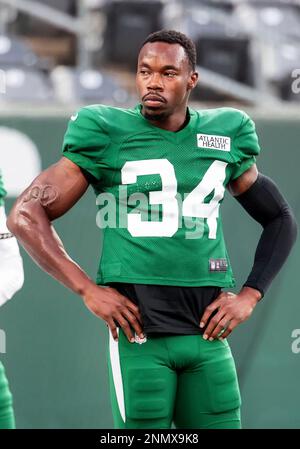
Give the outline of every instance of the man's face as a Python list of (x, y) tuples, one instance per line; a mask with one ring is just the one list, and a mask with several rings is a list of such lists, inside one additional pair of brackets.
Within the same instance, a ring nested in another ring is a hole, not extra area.
[(190, 91), (195, 87), (197, 80), (197, 75), (190, 67), (188, 58), (183, 47), (178, 44), (170, 44), (163, 42), (146, 43), (141, 50), (138, 59), (138, 65), (136, 79), (137, 90), (142, 106), (142, 113), (146, 118), (156, 120), (162, 120), (179, 111), (185, 112)]

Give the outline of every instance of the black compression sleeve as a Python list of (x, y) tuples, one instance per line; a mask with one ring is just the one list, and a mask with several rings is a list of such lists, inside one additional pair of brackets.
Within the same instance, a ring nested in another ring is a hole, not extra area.
[(274, 182), (266, 176), (259, 174), (257, 179), (247, 191), (236, 197), (237, 200), (249, 214), (253, 218), (261, 224), (264, 228), (257, 247), (253, 266), (247, 280), (244, 285), (254, 288), (260, 291), (263, 297), (274, 278), (281, 268), (287, 258), (290, 251), (296, 240), (297, 234), (297, 224), (292, 211), (289, 205)]

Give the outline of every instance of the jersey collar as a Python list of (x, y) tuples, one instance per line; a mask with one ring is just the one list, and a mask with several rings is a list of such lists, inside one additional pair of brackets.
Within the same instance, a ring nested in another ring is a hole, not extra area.
[(197, 112), (192, 109), (188, 107), (188, 112), (190, 116), (190, 120), (185, 127), (178, 131), (171, 131), (160, 128), (154, 125), (141, 114), (142, 104), (137, 104), (135, 108), (136, 113), (138, 114), (140, 118), (147, 126), (153, 130), (156, 130), (159, 134), (163, 135), (166, 139), (174, 141), (178, 141), (184, 138), (190, 134), (195, 127), (195, 123), (197, 118)]

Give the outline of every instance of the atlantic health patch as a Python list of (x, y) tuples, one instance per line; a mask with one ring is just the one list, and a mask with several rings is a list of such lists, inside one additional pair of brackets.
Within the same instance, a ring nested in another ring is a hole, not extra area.
[(231, 138), (226, 136), (221, 136), (205, 134), (197, 134), (197, 144), (199, 148), (210, 149), (225, 151), (230, 151), (231, 147)]

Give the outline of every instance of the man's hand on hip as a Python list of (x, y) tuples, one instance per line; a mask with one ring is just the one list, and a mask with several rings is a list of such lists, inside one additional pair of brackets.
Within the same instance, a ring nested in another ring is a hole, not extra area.
[(85, 304), (89, 310), (97, 316), (105, 320), (111, 331), (112, 335), (115, 340), (118, 340), (117, 326), (116, 326), (115, 321), (117, 321), (122, 328), (129, 341), (134, 343), (134, 336), (132, 335), (131, 326), (140, 338), (144, 338), (143, 332), (141, 326), (142, 322), (140, 313), (138, 307), (126, 297), (121, 294), (115, 289), (111, 287), (101, 287), (93, 284), (83, 296)]
[[(223, 339), (227, 337), (237, 325), (248, 319), (252, 313), (255, 306), (261, 297), (260, 292), (250, 287), (245, 287), (237, 294), (230, 292), (222, 292), (210, 305), (206, 307), (205, 311), (201, 319), (200, 325), (201, 329), (207, 326), (204, 332), (203, 338), (211, 340), (218, 338), (219, 339)], [(211, 317), (211, 316), (214, 311), (215, 315)]]

